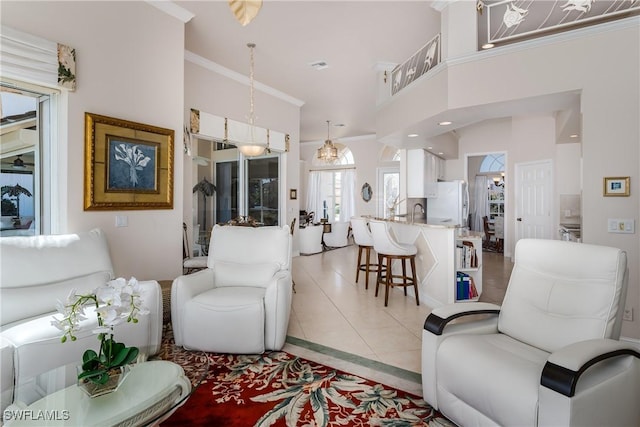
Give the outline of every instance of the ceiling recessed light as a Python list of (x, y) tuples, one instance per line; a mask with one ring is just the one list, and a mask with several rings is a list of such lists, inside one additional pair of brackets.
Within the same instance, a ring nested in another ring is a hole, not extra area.
[(568, 137), (573, 138), (577, 138), (580, 136), (577, 134), (572, 134)]
[(442, 155), (445, 153), (442, 152), (438, 152), (438, 155)]
[(432, 150), (434, 148), (432, 146), (428, 146), (427, 148), (428, 150)]
[(438, 123), (441, 126), (447, 126), (452, 124), (452, 122), (450, 121), (442, 121)]
[(489, 49), (494, 47), (496, 46), (492, 43), (487, 43), (482, 45), (482, 49)]
[(321, 70), (325, 69), (329, 67), (327, 62), (323, 60), (318, 60), (320, 61), (315, 61), (311, 63), (309, 63), (309, 66), (316, 70)]
[(414, 133), (406, 135), (410, 138), (414, 138), (420, 136), (417, 134)]

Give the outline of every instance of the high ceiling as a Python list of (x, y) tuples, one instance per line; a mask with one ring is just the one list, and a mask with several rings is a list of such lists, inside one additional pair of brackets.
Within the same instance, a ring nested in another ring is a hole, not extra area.
[[(301, 102), (300, 142), (321, 141), (327, 137), (327, 120), (345, 127), (331, 127), (331, 139), (376, 134), (377, 72), (405, 61), (440, 31), (440, 13), (432, 7), (433, 1), (364, 1), (311, 0), (279, 1), (265, 0), (256, 18), (245, 27), (236, 21), (226, 1), (174, 1), (179, 6), (196, 15), (186, 24), (185, 49), (244, 76), (248, 76), (250, 67), (248, 43), (255, 43), (255, 71), (256, 89), (262, 83)], [(537, 112), (567, 110), (565, 132), (573, 133), (579, 130), (579, 94), (563, 94), (552, 97), (459, 111), (450, 120), (455, 120), (460, 128), (483, 120)], [(433, 136), (445, 132), (435, 124), (428, 121), (417, 125), (412, 129), (398, 129), (397, 135), (389, 135), (386, 142), (398, 146), (409, 146), (417, 142), (398, 141), (409, 131)], [(446, 158), (457, 157), (457, 150), (445, 141), (434, 151)], [(314, 70), (309, 64), (325, 60), (328, 67), (321, 70)], [(256, 103), (255, 110), (259, 118), (261, 106)]]
[[(226, 1), (178, 1), (174, 2), (196, 15), (186, 25), (185, 49), (245, 76), (249, 74), (249, 50), (245, 44), (255, 42), (255, 80), (302, 101), (300, 137), (301, 141), (322, 141), (327, 137), (327, 120), (345, 127), (331, 127), (331, 139), (375, 134), (376, 84), (377, 69), (383, 64), (403, 62), (440, 31), (440, 14), (430, 6), (431, 1), (272, 1), (266, 0), (256, 18), (245, 28), (236, 21)], [(328, 68), (316, 71), (309, 64), (317, 61), (327, 61)], [(256, 115), (259, 116), (261, 106), (256, 103)]]

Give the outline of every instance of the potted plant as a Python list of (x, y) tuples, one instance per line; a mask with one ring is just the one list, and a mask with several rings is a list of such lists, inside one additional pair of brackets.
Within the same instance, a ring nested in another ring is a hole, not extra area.
[(143, 304), (140, 294), (140, 288), (137, 280), (133, 277), (128, 281), (123, 278), (118, 278), (99, 287), (92, 293), (84, 295), (77, 294), (75, 289), (71, 291), (64, 303), (58, 300), (57, 309), (61, 317), (53, 316), (52, 324), (64, 332), (61, 338), (62, 344), (68, 340), (74, 341), (77, 339), (74, 333), (79, 330), (79, 321), (86, 319), (85, 312), (87, 307), (94, 306), (98, 325), (94, 330), (100, 343), (98, 351), (89, 348), (83, 353), (82, 364), (78, 368), (78, 385), (92, 397), (110, 392), (116, 389), (126, 375), (128, 365), (137, 359), (139, 352), (138, 347), (129, 347), (114, 340), (114, 327), (120, 323), (127, 322), (137, 323), (139, 315), (145, 315), (150, 312)]

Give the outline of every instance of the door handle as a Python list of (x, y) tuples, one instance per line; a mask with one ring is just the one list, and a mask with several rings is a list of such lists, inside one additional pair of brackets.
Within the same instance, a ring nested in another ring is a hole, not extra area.
[(522, 220), (522, 218), (520, 217), (516, 219), (518, 220), (516, 221), (521, 222)]

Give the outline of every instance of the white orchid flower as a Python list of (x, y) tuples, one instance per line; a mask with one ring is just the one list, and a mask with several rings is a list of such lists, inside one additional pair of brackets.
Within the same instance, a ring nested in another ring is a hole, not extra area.
[(107, 326), (109, 330), (110, 328), (118, 324), (122, 323), (122, 312), (115, 307), (111, 306), (104, 306), (97, 309), (96, 312), (101, 320), (102, 326)]
[(128, 281), (123, 278), (114, 279), (95, 289), (93, 293), (85, 295), (78, 295), (75, 289), (71, 290), (65, 302), (57, 301), (56, 308), (60, 316), (52, 316), (51, 325), (63, 331), (62, 342), (68, 339), (75, 340), (74, 332), (80, 329), (80, 323), (88, 318), (84, 309), (89, 305), (96, 307), (95, 311), (98, 321), (98, 326), (91, 331), (97, 334), (113, 334), (113, 327), (124, 322), (137, 322), (137, 316), (149, 314), (150, 310), (144, 305), (141, 295), (141, 286), (137, 280), (133, 277)]
[(114, 306), (118, 307), (122, 305), (120, 290), (110, 286), (105, 286), (97, 289), (95, 294), (98, 302), (107, 304), (109, 306)]

